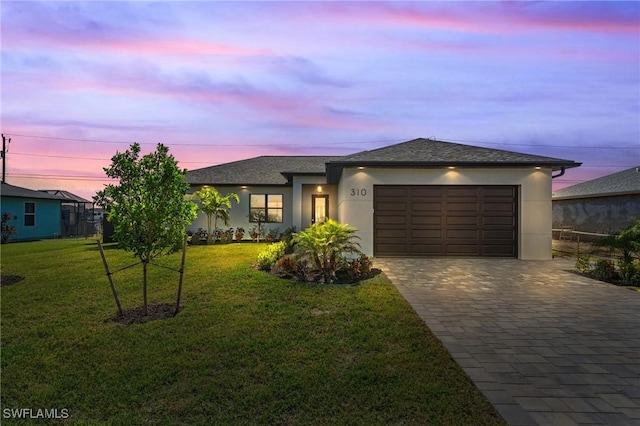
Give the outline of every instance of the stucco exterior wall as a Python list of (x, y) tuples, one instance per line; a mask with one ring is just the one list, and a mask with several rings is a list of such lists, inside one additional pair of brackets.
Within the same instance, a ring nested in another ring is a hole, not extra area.
[(553, 228), (572, 227), (576, 230), (585, 232), (604, 233), (610, 233), (618, 231), (630, 225), (630, 219), (634, 217), (640, 218), (640, 194), (623, 195), (589, 198), (556, 200), (552, 200), (553, 222)]
[[(56, 238), (61, 236), (61, 205), (60, 201), (41, 199), (2, 197), (2, 202), (1, 213), (11, 213), (12, 219), (9, 224), (16, 228), (16, 234), (9, 239), (9, 241), (20, 241), (51, 238)], [(24, 226), (25, 207), (25, 203), (35, 203), (35, 226)]]
[(346, 223), (358, 229), (362, 250), (369, 255), (373, 255), (373, 185), (399, 184), (404, 185), (517, 185), (519, 189), (518, 216), (518, 251), (520, 259), (533, 260), (552, 259), (551, 244), (552, 214), (551, 199), (551, 169), (524, 168), (485, 169), (481, 168), (436, 169), (344, 168), (339, 184), (338, 195), (338, 217), (341, 222)]
[[(250, 195), (255, 194), (283, 194), (283, 223), (263, 223), (263, 229), (278, 228), (281, 233), (287, 228), (291, 226), (293, 222), (292, 211), (293, 193), (291, 187), (277, 186), (270, 187), (256, 186), (249, 186), (245, 188), (238, 186), (217, 186), (215, 187), (223, 196), (232, 193), (236, 193), (240, 199), (240, 203), (236, 204), (233, 200), (230, 212), (230, 221), (228, 227), (218, 220), (218, 228), (225, 229), (229, 227), (235, 228), (239, 227), (243, 227), (245, 231), (244, 239), (249, 240), (249, 230), (257, 224), (249, 221)], [(186, 229), (190, 231), (197, 231), (198, 228), (207, 229), (207, 218), (205, 214), (199, 211), (196, 220)], [(194, 186), (188, 191), (192, 193), (197, 191), (202, 187)]]

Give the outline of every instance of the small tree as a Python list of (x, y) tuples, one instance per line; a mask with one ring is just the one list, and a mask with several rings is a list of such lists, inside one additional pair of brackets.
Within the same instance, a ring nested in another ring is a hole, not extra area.
[(158, 143), (156, 151), (140, 158), (140, 145), (134, 142), (128, 150), (113, 156), (111, 165), (104, 170), (108, 177), (120, 180), (118, 185), (109, 184), (93, 198), (96, 203), (110, 212), (108, 220), (114, 224), (114, 238), (124, 250), (132, 252), (143, 263), (143, 284), (144, 314), (148, 315), (147, 304), (147, 266), (151, 259), (161, 255), (179, 251), (185, 238), (185, 228), (196, 218), (196, 205), (184, 198), (189, 186), (185, 179), (186, 171), (179, 169), (174, 157), (168, 154), (168, 148)]
[(234, 193), (230, 193), (224, 196), (223, 197), (215, 187), (204, 187), (194, 194), (200, 201), (199, 210), (204, 212), (207, 216), (207, 232), (208, 230), (207, 242), (209, 245), (212, 241), (212, 219), (214, 222), (214, 230), (217, 229), (217, 223), (218, 219), (223, 220), (225, 225), (229, 224), (230, 215), (229, 211), (232, 206), (231, 200), (235, 200), (238, 204), (240, 201), (239, 196)]

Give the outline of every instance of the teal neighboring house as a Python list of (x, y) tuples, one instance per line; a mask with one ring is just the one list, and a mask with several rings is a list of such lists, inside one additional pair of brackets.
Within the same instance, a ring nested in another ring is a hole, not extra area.
[(2, 183), (0, 196), (1, 200), (0, 214), (8, 213), (12, 216), (8, 224), (15, 227), (16, 232), (8, 241), (24, 241), (60, 237), (62, 213), (61, 205), (65, 198), (59, 196)]

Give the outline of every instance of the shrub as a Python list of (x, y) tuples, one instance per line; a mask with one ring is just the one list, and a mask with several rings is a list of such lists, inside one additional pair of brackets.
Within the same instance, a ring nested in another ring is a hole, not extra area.
[(355, 234), (356, 229), (345, 224), (341, 224), (331, 219), (324, 222), (314, 224), (305, 230), (294, 235), (293, 241), (296, 245), (295, 252), (300, 261), (308, 262), (312, 271), (318, 272), (323, 283), (331, 283), (337, 281), (336, 273), (341, 263), (346, 262), (346, 255), (353, 254), (361, 254), (359, 244), (354, 240), (358, 238)]
[(265, 235), (265, 240), (268, 242), (272, 242), (278, 240), (280, 234), (278, 226), (274, 228), (269, 228)]
[(286, 254), (290, 254), (294, 252), (294, 248), (295, 244), (293, 242), (293, 238), (296, 231), (296, 227), (295, 226), (291, 226), (291, 227), (286, 228), (284, 232), (280, 235), (280, 240), (285, 242), (286, 244), (285, 252)]
[(293, 257), (285, 255), (276, 262), (271, 269), (271, 273), (281, 278), (294, 279), (301, 281), (307, 281), (309, 277), (309, 271), (304, 262), (299, 262)]
[(243, 227), (237, 227), (235, 233), (235, 237), (234, 237), (237, 242), (239, 242), (243, 240), (244, 234), (245, 232)]
[(372, 259), (362, 253), (360, 257), (346, 261), (342, 266), (337, 273), (337, 275), (340, 281), (349, 282), (357, 282), (370, 276), (372, 271)]
[(592, 273), (595, 278), (602, 281), (611, 281), (615, 278), (616, 274), (615, 268), (613, 262), (609, 260), (602, 259), (598, 259), (596, 262)]
[(271, 270), (274, 263), (284, 255), (284, 251), (285, 245), (283, 242), (278, 242), (269, 245), (261, 252), (258, 255), (258, 261), (257, 265), (259, 269), (267, 271)]
[(3, 213), (1, 220), (1, 243), (6, 243), (11, 236), (15, 235), (16, 231), (15, 227), (9, 224), (9, 222), (12, 218), (10, 213)]
[(624, 259), (618, 262), (618, 268), (620, 277), (622, 284), (627, 285), (636, 285), (640, 284), (640, 269), (635, 265), (633, 261), (628, 261)]
[(591, 268), (588, 255), (582, 255), (578, 254), (577, 256), (576, 254), (576, 262), (575, 267), (578, 273), (587, 274), (591, 273)]

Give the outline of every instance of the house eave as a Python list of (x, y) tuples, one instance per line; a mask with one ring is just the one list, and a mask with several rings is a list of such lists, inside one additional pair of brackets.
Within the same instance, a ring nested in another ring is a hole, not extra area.
[(533, 161), (519, 162), (475, 162), (453, 161), (432, 161), (426, 162), (416, 161), (412, 162), (388, 161), (348, 161), (342, 162), (338, 161), (327, 163), (327, 183), (334, 184), (338, 182), (344, 168), (360, 167), (367, 168), (413, 168), (417, 169), (440, 168), (453, 167), (476, 168), (513, 168), (544, 167), (551, 168), (552, 171), (580, 166), (583, 163), (571, 162), (537, 162)]
[(605, 193), (588, 194), (565, 196), (552, 196), (552, 201), (572, 200), (579, 199), (587, 199), (598, 198), (619, 196), (636, 195), (640, 195), (640, 191), (636, 190), (630, 191), (624, 191)]

